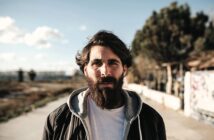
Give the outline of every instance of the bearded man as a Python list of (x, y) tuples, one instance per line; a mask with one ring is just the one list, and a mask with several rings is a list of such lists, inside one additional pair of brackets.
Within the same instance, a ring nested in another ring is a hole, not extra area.
[(83, 48), (82, 52), (77, 54), (76, 61), (88, 82), (88, 87), (76, 90), (71, 94), (67, 102), (48, 115), (44, 129), (43, 140), (166, 140), (165, 127), (162, 117), (150, 106), (142, 102), (140, 97), (135, 92), (122, 89), (123, 80), (127, 73), (128, 69), (132, 64), (132, 57), (130, 52), (125, 45), (117, 36), (110, 32), (106, 31), (98, 31), (89, 41), (87, 45)]

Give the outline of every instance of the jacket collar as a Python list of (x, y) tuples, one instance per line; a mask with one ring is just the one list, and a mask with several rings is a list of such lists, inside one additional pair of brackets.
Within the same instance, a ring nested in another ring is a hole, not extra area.
[[(83, 89), (79, 89), (72, 92), (67, 101), (68, 106), (71, 112), (78, 117), (83, 118), (87, 117), (87, 98), (90, 92), (88, 88), (81, 88)], [(126, 90), (124, 90), (125, 104), (125, 117), (127, 121), (131, 121), (135, 119), (139, 114), (141, 110), (142, 106), (142, 102), (139, 96), (134, 92)]]

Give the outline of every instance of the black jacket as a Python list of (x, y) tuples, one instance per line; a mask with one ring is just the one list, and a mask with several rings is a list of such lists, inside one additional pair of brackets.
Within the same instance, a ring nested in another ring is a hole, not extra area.
[[(70, 96), (68, 102), (62, 105), (51, 113), (48, 115), (44, 129), (43, 140), (90, 140), (90, 130), (87, 126), (88, 122), (87, 109), (87, 100), (88, 90), (84, 89), (80, 89), (73, 92)], [(124, 139), (131, 140), (166, 140), (166, 136), (164, 123), (162, 118), (153, 108), (146, 104), (142, 102), (139, 96), (135, 92), (129, 91), (124, 90), (125, 102), (126, 100), (125, 109), (125, 115), (126, 127), (125, 132)]]

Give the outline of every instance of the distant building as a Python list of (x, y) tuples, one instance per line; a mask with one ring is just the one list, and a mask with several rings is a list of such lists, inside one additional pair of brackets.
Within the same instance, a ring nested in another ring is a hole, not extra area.
[[(40, 72), (34, 71), (36, 72), (36, 76), (34, 81), (46, 81), (63, 80), (67, 80), (71, 77), (68, 77), (64, 71), (38, 71)], [(18, 81), (18, 71), (0, 71), (0, 81)], [(28, 71), (23, 71), (23, 76), (24, 81), (30, 81), (30, 80), (29, 76)]]
[(37, 75), (36, 76), (35, 81), (47, 81), (62, 80), (67, 80), (67, 77), (64, 71), (43, 71), (39, 72), (36, 72)]
[(189, 71), (205, 70), (214, 70), (214, 51), (208, 51), (206, 52), (201, 52), (197, 54), (192, 55), (187, 61), (186, 63), (186, 67), (187, 67), (191, 70)]
[(3, 72), (0, 71), (0, 81), (18, 81), (18, 76), (17, 71), (3, 71), (5, 72), (1, 71)]

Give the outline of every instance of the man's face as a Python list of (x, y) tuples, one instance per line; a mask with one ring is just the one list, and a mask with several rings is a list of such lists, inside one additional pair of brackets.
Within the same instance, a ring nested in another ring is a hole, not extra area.
[(119, 57), (115, 54), (114, 54), (110, 48), (97, 45), (98, 46), (93, 46), (90, 51), (89, 62), (84, 68), (84, 73), (88, 81), (89, 87), (92, 93), (93, 98), (97, 104), (103, 108), (107, 107), (108, 105), (114, 103), (112, 102), (117, 102), (119, 92), (121, 92), (123, 80), (123, 76), (127, 71), (127, 67), (122, 65), (122, 63)]

